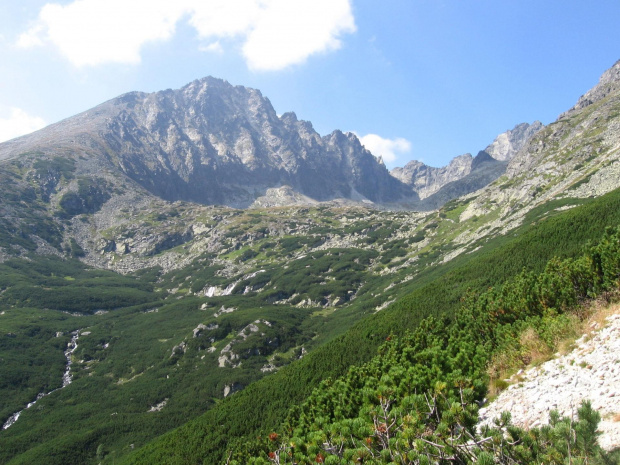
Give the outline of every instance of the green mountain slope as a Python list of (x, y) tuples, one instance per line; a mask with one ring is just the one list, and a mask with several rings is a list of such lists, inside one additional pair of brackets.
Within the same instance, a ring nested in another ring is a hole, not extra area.
[(605, 456), (596, 444), (596, 424), (600, 418), (585, 404), (579, 411), (579, 421), (572, 425), (570, 419), (560, 420), (551, 412), (551, 426), (525, 431), (509, 426), (508, 416), (501, 420), (501, 429), (476, 431), (477, 405), (486, 393), (487, 367), (495, 356), (512, 357), (517, 369), (533, 347), (534, 334), (538, 345), (556, 352), (559, 340), (573, 329), (571, 322), (585, 312), (580, 303), (611, 291), (617, 292), (620, 275), (620, 228), (609, 228), (598, 245), (586, 249), (585, 254), (575, 259), (551, 259), (542, 273), (522, 273), (500, 285), (468, 296), (451, 320), (427, 318), (415, 329), (401, 338), (390, 337), (371, 361), (349, 370), (345, 376), (322, 383), (300, 407), (293, 407), (284, 421), (262, 441), (256, 441), (253, 447), (232, 447), (232, 463), (360, 463), (496, 463), (545, 463), (562, 464), (575, 460), (606, 464)]
[(5, 374), (0, 383), (0, 463), (116, 463), (120, 460), (215, 463), (225, 457), (226, 443), (241, 445), (281, 423), (291, 406), (302, 402), (324, 378), (340, 376), (371, 359), (388, 335), (402, 336), (429, 316), (451, 319), (468, 291), (479, 292), (508, 280), (524, 269), (540, 272), (552, 256), (576, 257), (586, 241), (599, 239), (606, 226), (619, 224), (619, 168), (620, 62), (576, 106), (531, 139), (510, 161), (505, 175), (482, 190), (454, 200), (431, 212), (385, 211), (340, 201), (317, 204), (298, 197), (294, 206), (242, 210), (162, 199), (156, 195), (156, 162), (143, 164), (155, 152), (139, 151), (147, 158), (131, 157), (149, 186), (119, 172), (118, 144), (94, 143), (103, 112), (85, 126), (78, 117), (69, 120), (71, 131), (63, 131), (63, 125), (0, 147), (0, 371)]
[(199, 418), (163, 437), (127, 459), (127, 463), (217, 463), (225, 459), (228, 448), (238, 447), (260, 435), (265, 435), (282, 421), (290, 407), (302, 402), (323, 378), (342, 376), (349, 367), (370, 359), (388, 335), (401, 335), (416, 328), (422, 319), (432, 315), (436, 318), (453, 315), (467, 291), (480, 292), (492, 285), (500, 284), (525, 269), (540, 272), (552, 256), (568, 257), (579, 255), (586, 242), (601, 237), (606, 227), (620, 223), (620, 190), (565, 212), (557, 212), (532, 226), (524, 226), (517, 236), (496, 239), (488, 244), (488, 248), (454, 261), (444, 268), (437, 268), (429, 274), (427, 283), (420, 282), (420, 288), (387, 309), (360, 322), (345, 334), (312, 352), (303, 359), (236, 394)]

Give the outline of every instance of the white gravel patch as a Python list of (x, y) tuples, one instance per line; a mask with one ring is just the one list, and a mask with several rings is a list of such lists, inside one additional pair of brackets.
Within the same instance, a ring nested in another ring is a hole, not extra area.
[(602, 433), (599, 439), (600, 444), (606, 451), (620, 447), (620, 388), (620, 313), (607, 318), (603, 328), (576, 341), (576, 348), (568, 354), (560, 356), (537, 367), (530, 368), (519, 375), (521, 381), (510, 386), (491, 403), (480, 410), (479, 414), (481, 424), (489, 424), (504, 411), (511, 412), (513, 424), (525, 428), (535, 427), (548, 423), (549, 411), (555, 409), (562, 415), (575, 417), (582, 400), (589, 399), (593, 408), (599, 411), (602, 420), (598, 427)]

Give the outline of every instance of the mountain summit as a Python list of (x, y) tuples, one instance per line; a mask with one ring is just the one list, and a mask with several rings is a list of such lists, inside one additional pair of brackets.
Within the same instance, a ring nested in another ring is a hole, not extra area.
[(193, 82), (178, 90), (167, 90), (148, 94), (137, 92), (128, 93), (35, 133), (0, 146), (0, 159), (36, 150), (50, 156), (61, 153), (78, 153), (105, 161), (110, 170), (119, 171), (152, 193), (166, 200), (185, 200), (205, 204), (217, 204), (247, 208), (270, 189), (288, 186), (295, 192), (316, 201), (327, 201), (339, 198), (384, 203), (418, 199), (409, 187), (391, 176), (385, 166), (363, 147), (355, 135), (338, 131), (321, 138), (309, 122), (298, 120), (293, 112), (278, 117), (270, 102), (258, 90), (232, 85), (223, 80), (207, 77)]
[(415, 161), (389, 172), (382, 161), (364, 147), (356, 135), (337, 130), (323, 137), (316, 132), (310, 122), (301, 120), (292, 111), (278, 116), (270, 102), (259, 90), (233, 85), (221, 79), (206, 76), (179, 89), (151, 93), (135, 92), (127, 93), (89, 110), (31, 134), (0, 145), (0, 160), (18, 157), (26, 153), (47, 159), (61, 157), (76, 160), (77, 176), (106, 176), (113, 186), (134, 182), (153, 195), (167, 201), (184, 200), (206, 205), (223, 205), (238, 208), (302, 204), (340, 200), (425, 210), (435, 208), (456, 196), (466, 194), (485, 186), (504, 173), (506, 162), (543, 126), (538, 122), (521, 124), (497, 137), (485, 150), (488, 156), (482, 164), (469, 154), (458, 156), (446, 167), (434, 168)]

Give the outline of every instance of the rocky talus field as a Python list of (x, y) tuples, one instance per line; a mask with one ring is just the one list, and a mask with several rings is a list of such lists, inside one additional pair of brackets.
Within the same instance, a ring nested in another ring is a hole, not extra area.
[(620, 305), (616, 304), (607, 311), (612, 314), (601, 322), (591, 321), (588, 325), (588, 332), (574, 343), (575, 347), (569, 352), (539, 365), (520, 372), (509, 380), (512, 384), (491, 403), (479, 411), (482, 424), (490, 424), (504, 411), (510, 411), (514, 425), (526, 428), (535, 427), (548, 423), (549, 412), (554, 409), (564, 416), (576, 416), (576, 412), (583, 400), (590, 400), (592, 405), (601, 415), (599, 444), (606, 450), (613, 450), (620, 447)]

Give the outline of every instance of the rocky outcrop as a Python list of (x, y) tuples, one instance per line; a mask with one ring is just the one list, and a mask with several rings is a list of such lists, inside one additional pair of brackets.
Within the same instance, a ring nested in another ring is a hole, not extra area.
[[(241, 353), (235, 352), (235, 345), (245, 341), (249, 338), (263, 338), (265, 334), (263, 330), (272, 326), (272, 323), (263, 319), (259, 319), (247, 325), (220, 351), (218, 359), (218, 366), (221, 368), (227, 367), (238, 368), (242, 363), (240, 358), (244, 359), (254, 355), (261, 355), (261, 349), (257, 347), (251, 349), (247, 349)], [(274, 343), (270, 339), (269, 344)]]
[(545, 126), (540, 121), (536, 121), (532, 124), (524, 123), (519, 124), (512, 129), (500, 134), (490, 145), (485, 148), (484, 152), (488, 153), (493, 158), (500, 161), (508, 161), (538, 132)]
[(241, 383), (235, 382), (234, 383), (225, 385), (224, 388), (223, 393), (223, 397), (227, 397), (243, 389), (244, 386)]

